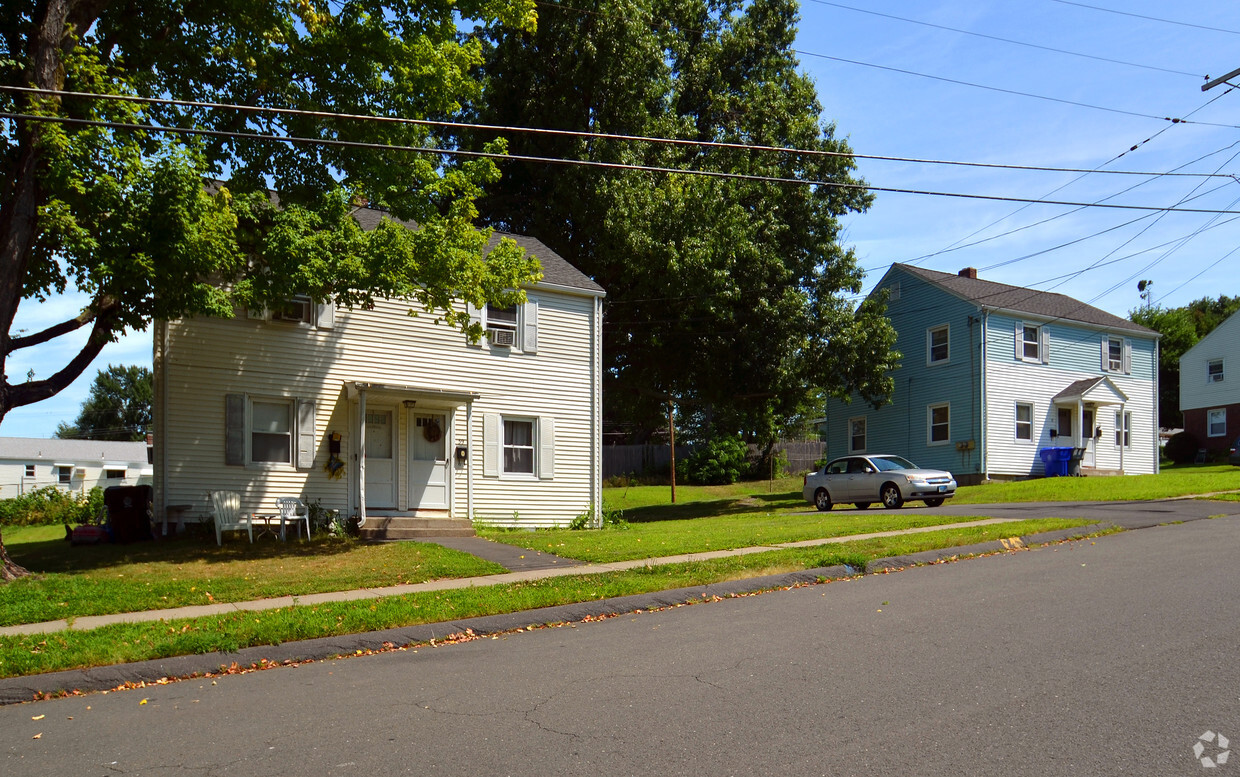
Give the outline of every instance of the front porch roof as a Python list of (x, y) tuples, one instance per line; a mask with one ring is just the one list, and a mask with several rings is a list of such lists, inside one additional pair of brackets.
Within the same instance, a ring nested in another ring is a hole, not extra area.
[(1059, 404), (1086, 402), (1101, 406), (1127, 403), (1129, 399), (1108, 377), (1102, 376), (1075, 381), (1053, 397), (1053, 402)]
[(380, 383), (364, 381), (346, 381), (345, 386), (350, 398), (356, 397), (358, 393), (365, 391), (406, 394), (416, 395), (429, 398), (468, 403), (481, 398), (478, 392), (454, 391), (437, 388), (400, 384)]

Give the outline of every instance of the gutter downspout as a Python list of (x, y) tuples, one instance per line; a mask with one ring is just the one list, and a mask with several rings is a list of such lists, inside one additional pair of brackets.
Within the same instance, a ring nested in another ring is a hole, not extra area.
[(602, 528), (602, 479), (601, 466), (602, 458), (601, 419), (602, 411), (601, 406), (602, 396), (601, 373), (602, 345), (602, 325), (603, 309), (602, 298), (595, 297), (595, 312), (592, 329), (592, 356), (593, 366), (591, 378), (593, 384), (592, 397), (592, 440), (591, 444), (592, 458), (591, 474), (592, 480), (591, 490), (594, 507), (594, 522), (597, 527)]
[(987, 421), (988, 416), (987, 389), (988, 357), (989, 310), (979, 309), (981, 321), (981, 331), (979, 347), (981, 353), (980, 364), (980, 383), (981, 411), (978, 421), (980, 429), (980, 473), (984, 481), (989, 481), (989, 470), (988, 455), (989, 451)]
[(358, 504), (359, 528), (365, 525), (366, 517), (365, 507), (366, 503), (365, 475), (366, 453), (366, 416), (367, 394), (365, 386), (359, 386), (359, 412), (358, 416), (359, 424), (357, 462), (358, 460), (358, 489), (359, 499)]

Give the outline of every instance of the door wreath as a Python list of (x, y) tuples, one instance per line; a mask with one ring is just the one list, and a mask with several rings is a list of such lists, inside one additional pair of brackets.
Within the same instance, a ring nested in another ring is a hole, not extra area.
[(428, 419), (423, 426), (423, 435), (425, 440), (432, 443), (438, 442), (442, 437), (442, 430), (437, 420), (432, 419)]

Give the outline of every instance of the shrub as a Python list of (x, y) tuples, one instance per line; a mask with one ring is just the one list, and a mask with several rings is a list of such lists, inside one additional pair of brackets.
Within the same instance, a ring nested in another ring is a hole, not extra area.
[(97, 486), (85, 495), (60, 490), (54, 486), (46, 486), (17, 497), (0, 501), (0, 525), (15, 526), (88, 523), (103, 511), (103, 490)]
[(1164, 452), (1168, 459), (1177, 464), (1187, 464), (1194, 461), (1199, 447), (1197, 440), (1193, 434), (1185, 430), (1172, 436), (1165, 445)]
[(685, 478), (691, 483), (702, 485), (728, 485), (734, 483), (748, 468), (747, 458), (749, 449), (739, 437), (716, 437), (697, 447), (684, 464)]

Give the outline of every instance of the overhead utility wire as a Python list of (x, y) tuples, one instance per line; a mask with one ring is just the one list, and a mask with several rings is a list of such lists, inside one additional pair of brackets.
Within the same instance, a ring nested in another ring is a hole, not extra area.
[[(1026, 204), (959, 239), (942, 249), (911, 259), (906, 263), (915, 265), (932, 257), (977, 245), (1014, 234), (1018, 232), (1066, 217), (1082, 209), (1076, 209), (1062, 213), (971, 242), (967, 242), (978, 235), (1027, 209), (1030, 205)], [(1144, 140), (1131, 146), (1095, 168), (1092, 172), (1103, 172), (1103, 168), (1153, 140), (1169, 130), (1176, 125), (1166, 125)], [(1090, 173), (1084, 173), (1042, 195), (1048, 197), (1085, 178)], [(1226, 149), (1221, 149), (1181, 165), (1162, 175), (1168, 175)], [(1195, 114), (1234, 89), (1228, 89), (1187, 114), (1186, 117)], [(1109, 199), (1132, 190), (1158, 178), (1151, 178), (1103, 199)]]
[(731, 180), (742, 180), (763, 183), (784, 183), (842, 189), (1008, 202), (1024, 202), (1073, 207), (1085, 205), (1110, 209), (1188, 213), (1229, 214), (1240, 212), (1140, 205), (1088, 203), (928, 190), (908, 189), (831, 181), (721, 172), (717, 171), (615, 163), (456, 149), (393, 145), (333, 139), (265, 135), (231, 131), (135, 124), (52, 116), (0, 112), (0, 119), (34, 121), (142, 132), (163, 132), (174, 134), (357, 149), (400, 151), (472, 158), (484, 158), (499, 161), (519, 161), (644, 172), (689, 175)]
[(1017, 96), (1027, 97), (1041, 100), (1118, 114), (1169, 122), (1174, 124), (1183, 123), (1232, 129), (1240, 129), (1238, 125), (1210, 122), (1193, 121), (1102, 106), (1016, 90), (986, 85), (894, 67), (874, 64), (861, 61), (798, 50), (801, 55), (908, 75)]
[(809, 0), (817, 4), (857, 12), (932, 28), (1035, 49), (1110, 63), (1196, 78), (1203, 78), (1200, 74), (1131, 62), (1078, 52), (962, 29), (852, 6), (821, 0)]
[[(844, 158), (1038, 172), (1077, 173), (1096, 172), (1089, 169), (942, 160), (786, 147), (597, 132), (468, 123), (437, 120), (339, 113), (275, 107), (263, 107), (238, 104), (207, 102), (71, 91), (0, 85), (0, 91), (50, 96), (108, 100), (183, 107), (231, 110), (245, 113), (287, 115), (315, 118), (411, 125), (453, 129), (482, 130), (506, 133), (521, 133), (591, 139), (622, 140), (677, 146), (767, 152), (836, 158)], [(1147, 176), (1171, 175), (1163, 172), (1117, 170), (1104, 172), (1109, 174)], [(1208, 174), (1174, 173), (1186, 177), (1209, 177)], [(1236, 178), (1231, 175), (1217, 174), (1213, 177)]]
[(1197, 24), (1139, 14), (1107, 8), (1069, 0), (1050, 0), (1054, 2), (1115, 14), (1175, 25), (1223, 33), (1240, 35), (1240, 31)]

